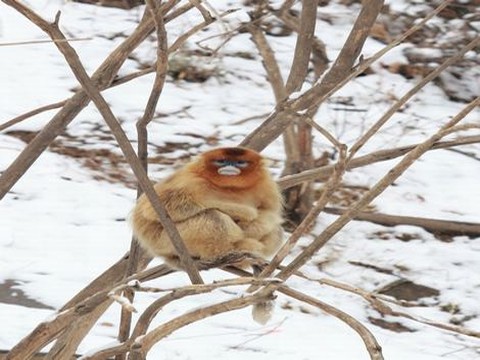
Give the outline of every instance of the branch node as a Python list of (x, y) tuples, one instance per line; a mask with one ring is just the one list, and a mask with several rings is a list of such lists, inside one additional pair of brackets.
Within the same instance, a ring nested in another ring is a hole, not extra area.
[(61, 15), (61, 11), (60, 10), (58, 11), (57, 12), (55, 16), (54, 22), (51, 24), (58, 28), (59, 26), (60, 19)]

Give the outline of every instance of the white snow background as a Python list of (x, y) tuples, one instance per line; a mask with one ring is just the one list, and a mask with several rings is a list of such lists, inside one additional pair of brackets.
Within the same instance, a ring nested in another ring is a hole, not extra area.
[[(91, 171), (73, 158), (46, 150), (0, 204), (0, 283), (14, 279), (19, 292), (52, 308), (44, 309), (0, 302), (0, 351), (9, 349), (104, 270), (129, 250), (131, 234), (126, 218), (135, 201), (135, 190), (122, 184), (96, 180)], [(440, 290), (440, 296), (423, 301), (427, 306), (407, 308), (403, 311), (446, 324), (456, 317), (468, 319), (461, 326), (480, 331), (480, 241), (456, 236), (452, 242), (443, 242), (421, 228), (405, 226), (389, 228), (365, 222), (352, 222), (328, 243), (302, 271), (316, 278), (327, 277), (372, 291), (401, 277)], [(261, 118), (239, 122), (249, 117), (270, 112), (274, 106), (274, 99), (259, 58), (248, 34), (241, 34), (225, 45), (210, 65), (219, 73), (202, 84), (168, 80), (157, 110), (160, 114), (150, 126), (150, 142), (158, 146), (170, 143), (188, 143), (184, 148), (165, 154), (176, 168), (188, 157), (213, 147), (204, 141), (208, 136), (223, 139), (214, 146), (234, 145), (261, 123)], [(279, 295), (273, 319), (265, 327), (255, 323), (246, 309), (215, 316), (181, 329), (156, 345), (149, 355), (149, 359), (291, 359), (369, 359), (359, 335), (343, 323), (315, 308), (303, 305)], [(477, 159), (447, 150), (436, 150), (428, 153), (373, 203), (380, 212), (480, 223), (480, 146), (472, 145), (464, 149), (477, 154)], [(49, 43), (18, 46), (0, 46), (0, 123), (37, 107), (68, 98), (78, 86), (63, 58), (54, 45)], [(370, 324), (368, 317), (381, 317), (359, 296), (293, 277), (288, 284), (337, 307), (358, 319), (373, 332), (383, 349), (385, 360), (419, 359), (423, 360), (480, 358), (480, 340), (399, 318), (384, 318), (401, 323), (414, 331), (398, 333)], [(375, 74), (355, 79), (321, 107), (317, 120), (346, 144), (350, 144), (392, 104), (392, 99), (403, 95), (418, 79), (407, 80), (375, 65)], [(129, 34), (135, 27), (144, 9), (127, 11), (54, 0), (23, 1), (50, 20), (60, 9), (62, 28), (68, 36), (91, 39), (72, 43), (90, 74), (103, 60), (123, 39), (117, 34)], [(397, 114), (362, 152), (416, 143), (427, 137), (465, 105), (451, 101), (434, 84), (428, 84), (402, 112)], [(136, 140), (135, 122), (141, 116), (151, 88), (153, 75), (147, 75), (103, 93), (132, 141)], [(336, 19), (331, 23), (320, 21), (319, 37), (326, 43), (329, 59), (334, 60), (358, 11), (358, 6), (347, 7), (332, 2), (320, 10)], [(98, 111), (91, 104), (67, 127), (68, 136), (82, 139), (80, 146), (87, 149), (104, 148), (120, 153), (111, 139), (100, 142), (97, 129), (108, 132)], [(0, 43), (46, 39), (46, 35), (9, 7), (0, 3)], [(10, 130), (38, 131), (55, 114), (53, 110), (26, 120), (0, 134), (0, 171), (5, 170), (25, 146), (25, 142), (4, 133)], [(121, 306), (113, 304), (78, 349), (80, 354), (115, 342)], [(163, 308), (154, 324), (204, 305), (232, 297), (231, 293), (220, 291), (188, 298)], [(398, 159), (349, 172), (345, 178), (349, 184), (372, 186)], [(295, 36), (269, 38), (276, 51), (285, 79), (292, 58)], [(193, 12), (167, 25), (170, 40), (202, 20), (201, 14)], [(283, 157), (282, 140), (276, 140), (263, 153), (273, 160), (272, 170), (278, 177)], [(163, 287), (187, 285), (186, 274), (174, 274), (151, 283)], [(222, 24), (217, 22), (188, 42), (194, 50), (195, 42), (225, 31)], [(156, 56), (154, 38), (134, 53), (149, 62)], [(415, 239), (406, 242), (395, 239), (381, 240), (373, 234), (379, 231), (408, 234)], [(140, 313), (158, 294), (139, 294), (133, 303)], [(402, 50), (406, 44), (394, 49), (380, 61), (386, 63), (404, 60)], [(362, 52), (366, 58), (384, 45), (370, 38)], [(153, 165), (150, 174), (153, 179), (163, 178), (173, 168)], [(317, 234), (336, 217), (322, 214), (312, 234)], [(351, 97), (356, 112), (349, 111), (333, 101), (340, 97)], [(239, 10), (224, 20), (233, 27), (248, 16)], [(227, 277), (223, 272), (213, 270), (202, 273), (207, 282)], [(315, 150), (319, 156), (330, 145), (320, 136), (315, 137)], [(354, 266), (352, 260), (390, 270), (392, 274), (382, 274), (371, 268)], [(128, 60), (119, 73), (125, 74), (139, 69), (136, 61)], [(233, 3), (211, 0), (211, 4), (220, 11)], [(461, 313), (453, 314), (440, 310), (448, 304), (457, 306)], [(478, 122), (480, 113), (476, 110), (464, 122)], [(253, 54), (254, 60), (233, 56), (240, 51)], [(222, 40), (220, 36), (207, 41), (212, 48)], [(407, 6), (407, 1), (389, 1), (392, 6)], [(301, 242), (307, 244), (313, 236), (306, 236)]]

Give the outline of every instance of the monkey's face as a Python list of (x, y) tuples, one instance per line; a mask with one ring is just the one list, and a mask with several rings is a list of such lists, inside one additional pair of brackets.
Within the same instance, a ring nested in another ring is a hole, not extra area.
[(254, 185), (260, 178), (263, 172), (262, 159), (260, 155), (254, 151), (248, 149), (236, 147), (230, 148), (221, 148), (204, 153), (201, 158), (203, 162), (204, 173), (199, 174), (210, 182), (219, 187), (226, 188), (248, 188)]

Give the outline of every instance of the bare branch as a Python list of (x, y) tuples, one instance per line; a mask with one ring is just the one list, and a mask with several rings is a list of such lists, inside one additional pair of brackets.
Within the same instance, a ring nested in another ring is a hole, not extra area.
[[(431, 320), (409, 314), (402, 311), (396, 311), (382, 301), (390, 301), (381, 297), (379, 294), (371, 293), (359, 288), (355, 287), (329, 279), (321, 279), (317, 282), (350, 292), (360, 296), (369, 302), (373, 308), (383, 315), (387, 315), (406, 318), (413, 321), (460, 334), (473, 337), (480, 338), (480, 332), (462, 327), (454, 325), (436, 322)], [(396, 302), (394, 304), (403, 305)]]
[[(152, 90), (149, 97), (143, 117), (136, 123), (138, 142), (138, 157), (141, 164), (146, 173), (148, 173), (148, 137), (147, 126), (153, 118), (161, 94), (164, 86), (168, 69), (168, 43), (164, 20), (164, 15), (155, 1), (151, 0), (147, 0), (147, 4), (152, 14), (155, 23), (157, 39), (157, 49), (156, 72)], [(138, 270), (138, 266), (141, 262), (141, 258), (151, 258), (140, 247), (136, 239), (132, 238), (130, 249), (129, 263), (126, 275), (128, 276), (134, 273)], [(118, 339), (121, 342), (125, 341), (129, 336), (131, 320), (131, 310), (127, 305), (122, 308)], [(134, 291), (127, 290), (123, 297), (118, 297), (117, 301), (125, 299), (125, 304), (132, 302), (134, 297)], [(140, 187), (137, 190), (137, 198), (141, 195), (142, 191)], [(120, 356), (115, 360), (124, 360), (125, 356)]]
[[(389, 215), (380, 213), (360, 212), (353, 218), (356, 220), (367, 221), (387, 226), (408, 225), (421, 227), (430, 232), (436, 234), (442, 234), (455, 236), (459, 236), (461, 235), (475, 237), (480, 236), (480, 223), (463, 222), (447, 220), (443, 220), (427, 218), (407, 216)], [(329, 208), (325, 208), (324, 211), (330, 214), (340, 215), (344, 213), (345, 209)]]
[(0, 47), (7, 46), (27, 45), (38, 44), (49, 43), (63, 41), (73, 42), (78, 41), (88, 41), (94, 39), (92, 38), (68, 38), (65, 40), (50, 40), (52, 39), (44, 40), (34, 40), (28, 41), (8, 42), (0, 43)]
[(279, 292), (316, 307), (341, 320), (360, 335), (368, 351), (371, 360), (383, 360), (382, 348), (381, 347), (371, 332), (366, 327), (353, 317), (342, 311), (341, 310), (310, 296), (306, 295), (286, 286), (282, 285), (279, 289)]
[[(383, 161), (390, 160), (404, 155), (413, 149), (418, 144), (391, 149), (378, 151), (350, 160), (347, 165), (347, 170), (349, 170)], [(334, 169), (334, 165), (327, 165), (315, 169), (307, 170), (298, 174), (290, 175), (280, 178), (277, 182), (282, 189), (283, 189), (295, 186), (305, 181), (318, 180), (324, 180), (331, 176)], [(430, 150), (440, 149), (444, 149), (452, 147), (477, 143), (480, 143), (480, 136), (469, 136), (467, 137), (462, 137), (456, 140), (450, 141), (440, 141), (433, 144)]]
[(139, 143), (138, 156), (144, 168), (147, 169), (147, 146), (148, 138), (146, 128), (153, 118), (158, 102), (158, 101), (163, 89), (168, 69), (168, 41), (163, 18), (164, 16), (155, 1), (151, 0), (147, 0), (147, 4), (153, 16), (156, 28), (157, 40), (157, 49), (156, 72), (153, 87), (149, 97), (143, 117), (137, 122), (137, 128)]
[[(314, 68), (315, 75), (317, 79), (324, 73), (328, 66), (329, 61), (328, 57), (326, 53), (326, 49), (325, 45), (321, 40), (314, 36), (313, 35), (312, 42), (312, 61)], [(272, 10), (273, 12), (284, 24), (297, 33), (300, 32), (300, 27), (298, 19), (290, 14), (290, 13), (281, 9), (278, 11)]]
[(46, 105), (30, 111), (14, 118), (0, 125), (0, 131), (2, 131), (8, 128), (21, 122), (26, 119), (34, 116), (43, 112), (51, 110), (62, 107), (63, 106), (67, 103), (67, 100), (63, 100), (65, 101), (62, 101)]
[(213, 18), (209, 11), (202, 5), (202, 1), (198, 0), (187, 0), (191, 3), (197, 8), (203, 17), (206, 22), (211, 21)]
[(302, 116), (301, 119), (305, 122), (310, 125), (328, 140), (335, 148), (340, 149), (344, 148), (346, 146), (343, 144), (339, 143), (339, 141), (331, 134), (324, 128), (318, 124), (309, 116)]
[[(262, 63), (266, 73), (268, 81), (272, 88), (274, 95), (277, 104), (285, 100), (288, 96), (288, 95), (280, 69), (273, 50), (267, 40), (264, 33), (261, 29), (259, 24), (263, 15), (257, 15), (256, 12), (253, 16), (253, 21), (247, 25), (246, 29), (249, 31), (252, 36), (252, 40), (256, 46), (262, 59)], [(293, 162), (298, 162), (300, 158), (300, 154), (296, 145), (296, 135), (292, 124), (284, 131), (283, 138), (285, 148), (286, 160), (287, 166)], [(287, 115), (290, 120), (291, 123), (294, 117)], [(261, 13), (260, 9), (258, 12)]]
[(241, 297), (200, 308), (180, 316), (156, 328), (135, 340), (131, 347), (131, 359), (143, 359), (153, 345), (180, 328), (211, 316), (240, 309), (256, 303), (267, 300), (264, 296), (256, 292), (255, 294)]
[(300, 17), (300, 26), (295, 47), (293, 62), (290, 71), (290, 73), (285, 86), (287, 94), (300, 90), (306, 78), (308, 71), (308, 66), (310, 58), (315, 29), (318, 4), (318, 0), (302, 0), (302, 9)]
[(398, 110), (416, 94), (425, 86), (438, 76), (448, 67), (462, 59), (465, 54), (476, 47), (480, 44), (480, 38), (477, 37), (465, 46), (456, 54), (445, 61), (434, 70), (432, 71), (404, 95), (387, 111), (381, 117), (350, 149), (349, 160), (353, 158), (353, 157), (358, 151)]
[(274, 93), (276, 101), (279, 102), (285, 99), (287, 95), (282, 75), (273, 51), (266, 38), (257, 21), (253, 21), (247, 25), (247, 29), (252, 36), (252, 40), (256, 46), (262, 58), (263, 66), (266, 72), (268, 81), (270, 84)]

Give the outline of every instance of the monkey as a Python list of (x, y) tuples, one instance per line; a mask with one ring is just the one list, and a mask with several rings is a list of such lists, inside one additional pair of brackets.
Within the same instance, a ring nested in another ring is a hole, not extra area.
[[(266, 167), (265, 159), (255, 151), (241, 147), (225, 147), (208, 151), (153, 187), (174, 223), (190, 254), (194, 259), (205, 260), (213, 260), (233, 252), (246, 252), (264, 259), (274, 254), (282, 244), (283, 236), (282, 224), (283, 200), (279, 189)], [(132, 211), (131, 220), (134, 235), (140, 245), (152, 255), (162, 257), (171, 267), (178, 268), (180, 263), (174, 248), (156, 213), (145, 195), (141, 195)], [(270, 318), (272, 302), (257, 304), (253, 309), (253, 316), (256, 321), (263, 324)], [(239, 263), (240, 268), (246, 266)]]
[[(273, 255), (282, 243), (283, 233), (281, 226), (283, 205), (280, 191), (266, 168), (264, 159), (255, 151), (239, 147), (228, 147), (208, 151), (164, 180), (154, 185), (155, 190), (177, 228), (191, 256), (196, 259), (211, 260), (235, 251), (244, 251), (263, 258)], [(134, 234), (141, 246), (153, 255), (162, 257), (172, 266), (178, 265), (178, 257), (152, 206), (144, 194), (138, 200), (132, 212), (132, 225)]]

